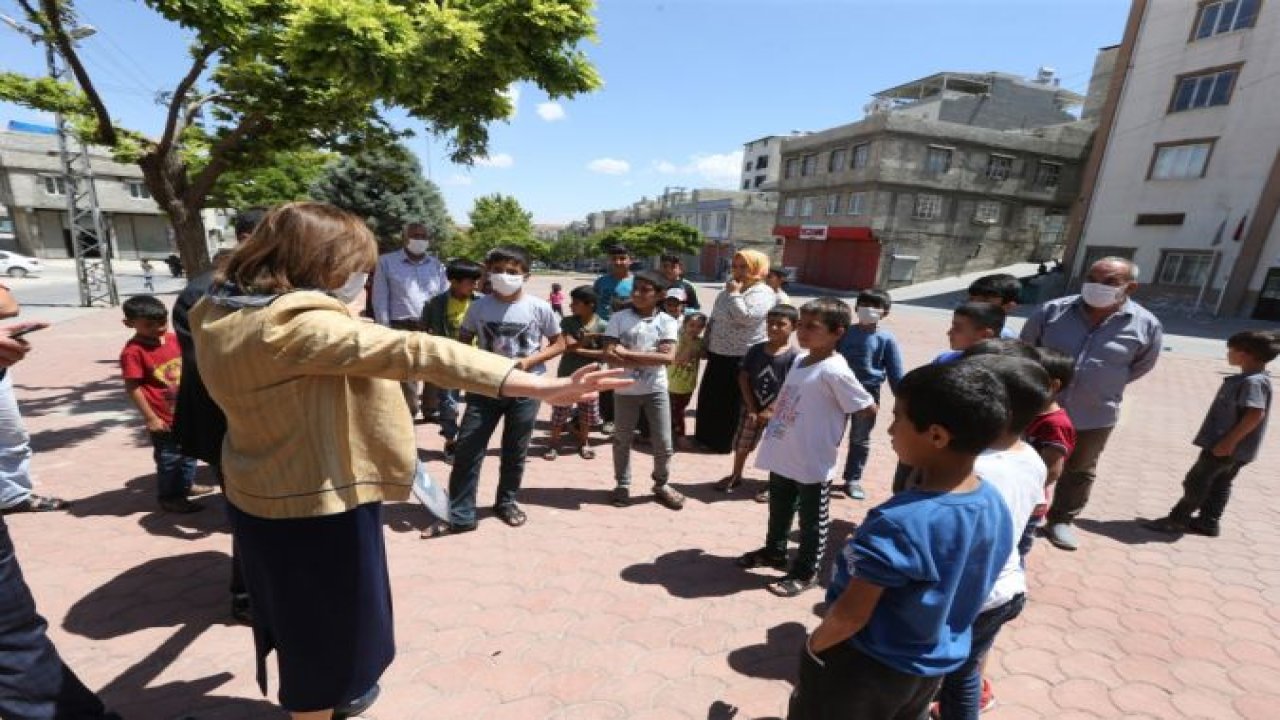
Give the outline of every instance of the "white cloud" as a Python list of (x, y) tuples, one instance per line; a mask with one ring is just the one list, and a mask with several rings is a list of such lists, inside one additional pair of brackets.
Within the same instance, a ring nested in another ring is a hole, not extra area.
[(509, 120), (515, 120), (518, 114), (518, 106), (521, 94), (519, 86), (515, 84), (511, 84), (503, 93), (510, 100), (511, 106), (511, 110), (507, 118)]
[(548, 122), (553, 122), (564, 119), (566, 115), (565, 111), (561, 105), (557, 102), (545, 102), (537, 105), (536, 110), (537, 114), (544, 120)]
[(501, 168), (511, 168), (514, 164), (514, 158), (510, 154), (502, 153), (498, 154), (475, 158), (475, 165), (482, 167)]
[(587, 169), (592, 172), (609, 175), (622, 175), (628, 173), (631, 167), (628, 161), (606, 157), (602, 157), (591, 161), (587, 165)]
[(679, 164), (664, 160), (655, 161), (652, 168), (660, 174), (692, 176), (712, 187), (736, 188), (741, 175), (743, 155), (741, 150), (731, 152), (716, 154), (697, 154), (690, 156), (687, 162)]
[(467, 175), (461, 174), (453, 174), (443, 182), (444, 185), (455, 186), (468, 186), (473, 184), (473, 178)]

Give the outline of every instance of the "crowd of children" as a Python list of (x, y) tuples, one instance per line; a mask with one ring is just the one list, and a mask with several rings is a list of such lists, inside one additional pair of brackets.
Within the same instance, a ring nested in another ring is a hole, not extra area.
[[(887, 291), (861, 291), (852, 305), (826, 296), (798, 306), (780, 302), (767, 314), (767, 340), (749, 349), (737, 378), (744, 410), (734, 438), (732, 470), (714, 486), (727, 494), (741, 487), (751, 452), (769, 480), (756, 498), (769, 504), (763, 546), (737, 558), (741, 568), (782, 571), (767, 587), (779, 596), (794, 597), (818, 584), (840, 445), (849, 447), (838, 487), (848, 498), (863, 500), (871, 432), (881, 414), (891, 416), (888, 431), (900, 464), (891, 499), (870, 510), (837, 555), (822, 622), (806, 642), (789, 718), (974, 718), (994, 701), (983, 663), (1002, 626), (1020, 614), (1027, 600), (1026, 562), (1048, 495), (1075, 446), (1075, 429), (1056, 397), (1073, 382), (1074, 358), (1016, 340), (1004, 321), (1017, 304), (1020, 285), (1013, 276), (991, 275), (976, 281), (950, 319), (947, 350), (923, 367), (904, 373), (901, 347), (883, 324), (893, 305)], [(554, 284), (549, 303), (524, 291), (531, 264), (523, 249), (504, 247), (489, 251), (483, 265), (459, 259), (447, 264), (448, 290), (427, 302), (421, 317), (427, 331), (513, 358), (521, 369), (539, 374), (557, 356), (562, 377), (597, 362), (626, 369), (632, 384), (613, 393), (613, 505), (632, 503), (632, 448), (643, 417), (653, 458), (653, 497), (661, 506), (680, 511), (685, 498), (670, 484), (674, 452), (689, 449), (685, 418), (706, 352), (707, 317), (686, 305), (686, 289), (667, 274), (642, 270), (605, 288), (582, 285), (567, 293)], [(1228, 361), (1242, 370), (1225, 380), (1194, 442), (1202, 451), (1183, 484), (1183, 495), (1167, 516), (1147, 524), (1155, 531), (1216, 536), (1236, 473), (1256, 457), (1270, 412), (1272, 390), (1265, 366), (1280, 353), (1280, 336), (1252, 330), (1229, 338)], [(440, 409), (446, 459), (452, 462), (448, 532), (475, 530), (477, 485), (486, 449), (499, 421), (504, 424), (495, 515), (513, 527), (526, 523), (517, 500), (538, 408), (537, 400), (469, 396), (459, 424), (457, 393), (441, 391)], [(155, 450), (160, 505), (167, 510), (189, 512), (194, 461), (183, 457), (168, 432), (181, 361), (161, 303), (148, 295), (124, 303), (125, 322), (134, 332), (120, 358), (127, 391), (143, 417)], [(545, 460), (557, 460), (567, 429), (580, 457), (592, 460), (591, 432), (602, 423), (598, 399), (552, 408)], [(788, 539), (798, 517), (799, 550), (788, 560)], [(620, 271), (631, 258), (619, 253), (614, 262)], [(476, 293), (486, 278), (490, 292)]]

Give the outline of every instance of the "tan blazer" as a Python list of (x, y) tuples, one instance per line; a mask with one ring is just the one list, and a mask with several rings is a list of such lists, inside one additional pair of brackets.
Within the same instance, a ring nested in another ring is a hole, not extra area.
[(304, 518), (342, 513), (365, 503), (409, 498), (417, 457), (413, 425), (398, 381), (417, 380), (496, 397), (514, 365), (513, 360), (422, 333), (397, 331), (352, 317), (346, 305), (318, 291), (288, 292), (264, 307), (229, 309), (203, 299), (189, 313), (199, 369), (211, 395), (228, 417), (228, 431), (221, 454), (227, 497), (241, 511), (264, 518)]

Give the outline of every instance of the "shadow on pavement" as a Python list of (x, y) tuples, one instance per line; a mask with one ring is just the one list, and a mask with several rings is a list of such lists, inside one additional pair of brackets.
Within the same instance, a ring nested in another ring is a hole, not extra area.
[(169, 513), (160, 510), (157, 504), (155, 473), (129, 479), (122, 487), (73, 501), (67, 513), (77, 517), (104, 516), (127, 517), (139, 514), (138, 524), (149, 534), (186, 540), (198, 540), (217, 533), (226, 533), (230, 530), (225, 509), (225, 501), (219, 493), (196, 499), (206, 508), (199, 512), (188, 514)]
[(799, 661), (799, 653), (808, 635), (806, 627), (801, 622), (787, 622), (768, 629), (763, 643), (748, 646), (730, 651), (727, 660), (732, 669), (745, 676), (771, 680), (783, 680), (793, 684), (796, 678)]
[(755, 574), (737, 566), (735, 557), (711, 555), (700, 549), (686, 549), (671, 552), (658, 556), (653, 562), (635, 564), (623, 569), (619, 575), (624, 581), (645, 585), (661, 585), (671, 596), (688, 599), (726, 596), (749, 590), (763, 590), (771, 577)]
[[(612, 485), (610, 480), (610, 486), (603, 488), (578, 488), (574, 487), (558, 488), (521, 488), (517, 500), (522, 504), (534, 505), (563, 510), (580, 510), (584, 506), (610, 506)], [(645, 499), (637, 487), (633, 485), (632, 503), (637, 504)]]
[(1112, 520), (1102, 521), (1077, 518), (1074, 523), (1080, 530), (1093, 534), (1109, 538), (1128, 545), (1159, 544), (1168, 544), (1176, 541), (1181, 536), (1156, 532), (1143, 527), (1140, 523), (1147, 522), (1148, 518), (1139, 517), (1132, 520)]
[[(76, 602), (68, 612), (62, 628), (71, 633), (99, 641), (154, 629), (177, 628), (165, 641), (99, 690), (105, 702), (126, 717), (145, 718), (237, 718), (278, 716), (279, 712), (269, 702), (211, 694), (234, 677), (230, 671), (215, 672), (197, 680), (153, 684), (209, 627), (230, 621), (226, 613), (227, 585), (230, 575), (230, 557), (220, 552), (207, 551), (150, 560), (119, 575)], [(243, 667), (253, 667), (252, 639), (246, 630)]]

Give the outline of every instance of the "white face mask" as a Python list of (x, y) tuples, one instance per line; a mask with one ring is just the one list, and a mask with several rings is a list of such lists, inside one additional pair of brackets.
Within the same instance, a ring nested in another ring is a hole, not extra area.
[(513, 295), (521, 290), (525, 280), (524, 275), (517, 275), (502, 273), (494, 273), (489, 276), (491, 287), (497, 295), (508, 296)]
[(1081, 291), (1082, 298), (1087, 305), (1096, 308), (1103, 308), (1115, 306), (1125, 299), (1125, 287), (1115, 287), (1099, 283), (1084, 282)]
[(882, 309), (867, 307), (858, 307), (856, 311), (859, 322), (865, 324), (875, 324), (879, 322), (883, 315)]
[(363, 272), (357, 272), (351, 274), (342, 286), (329, 292), (335, 297), (343, 302), (348, 304), (354, 301), (363, 290), (370, 274)]
[(415, 255), (424, 255), (430, 250), (430, 244), (428, 240), (420, 238), (409, 238), (406, 243), (406, 249), (411, 253)]

